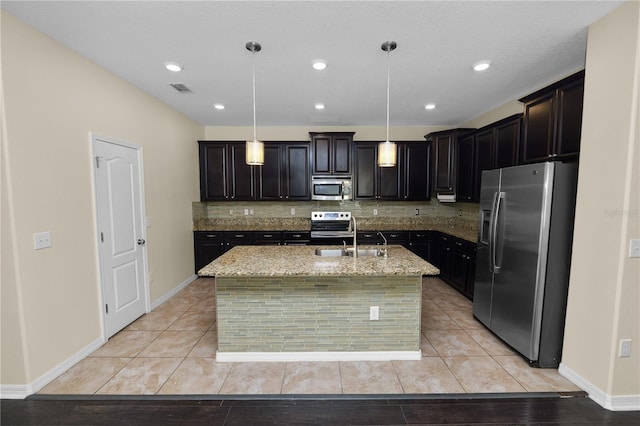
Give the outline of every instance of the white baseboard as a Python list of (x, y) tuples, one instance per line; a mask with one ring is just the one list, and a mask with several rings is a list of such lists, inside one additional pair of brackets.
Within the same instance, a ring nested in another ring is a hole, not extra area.
[(633, 411), (640, 410), (640, 395), (609, 395), (568, 367), (561, 363), (558, 370), (561, 375), (588, 393), (589, 397), (604, 408), (613, 411)]
[[(100, 337), (64, 361), (53, 368), (30, 384), (20, 385), (6, 385), (0, 384), (0, 398), (7, 399), (23, 399), (30, 395), (35, 393), (96, 350), (107, 341)], [(197, 275), (194, 274), (152, 304), (150, 308), (154, 309), (172, 297), (196, 279)]]
[(50, 370), (30, 384), (22, 385), (0, 385), (0, 398), (5, 399), (23, 399), (30, 395), (35, 393), (89, 355), (103, 345), (107, 341), (100, 337), (89, 344), (79, 351)]
[(401, 360), (419, 360), (423, 357), (421, 351), (392, 351), (334, 352), (330, 351), (326, 352), (218, 352), (216, 354), (216, 361), (221, 362), (285, 362), (308, 361), (378, 361)]
[(153, 310), (174, 296), (188, 285), (194, 281), (199, 277), (194, 274), (181, 283), (173, 289), (155, 301), (151, 305), (151, 310)]

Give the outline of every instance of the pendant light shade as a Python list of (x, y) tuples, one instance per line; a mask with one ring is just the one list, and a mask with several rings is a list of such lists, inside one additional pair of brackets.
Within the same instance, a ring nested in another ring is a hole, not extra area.
[(397, 165), (397, 148), (395, 142), (386, 141), (378, 144), (378, 167), (392, 167)]
[(397, 43), (393, 41), (387, 41), (382, 44), (381, 49), (387, 52), (387, 90), (386, 113), (386, 142), (381, 142), (378, 146), (378, 167), (392, 167), (397, 165), (397, 148), (395, 143), (389, 140), (389, 105), (390, 83), (390, 69), (389, 62), (390, 52), (394, 50), (397, 47)]
[(246, 140), (246, 164), (251, 165), (257, 165), (259, 166), (264, 164), (264, 143), (257, 140), (256, 121), (256, 117), (255, 72), (255, 53), (261, 51), (261, 45), (256, 42), (246, 42), (246, 49), (252, 52), (254, 57), (253, 61), (252, 74), (253, 98), (252, 97), (253, 109), (253, 140)]

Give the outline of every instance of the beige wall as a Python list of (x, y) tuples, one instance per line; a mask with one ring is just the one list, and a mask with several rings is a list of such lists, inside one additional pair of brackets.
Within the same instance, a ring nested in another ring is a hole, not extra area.
[[(92, 160), (90, 133), (143, 145), (146, 214), (152, 224), (147, 231), (149, 270), (154, 280), (150, 283), (151, 303), (193, 275), (193, 254), (191, 230), (191, 202), (198, 200), (197, 146), (194, 141), (204, 136), (204, 126), (194, 122), (2, 11), (1, 19), (2, 75), (4, 109), (2, 151), (2, 306), (1, 384), (6, 385), (31, 383), (102, 336), (100, 293), (98, 275)], [(53, 248), (34, 251), (32, 233), (51, 230)]]
[[(640, 62), (640, 2), (628, 2), (590, 27), (586, 61), (585, 94), (576, 221), (563, 359), (562, 363), (608, 395), (640, 395), (640, 292), (640, 259), (628, 258), (629, 238), (640, 238), (639, 170), (640, 164), (639, 130)], [(633, 338), (631, 358), (619, 358), (617, 354), (620, 338)]]
[[(504, 118), (523, 112), (523, 104), (517, 100), (513, 100), (494, 109), (482, 115), (460, 125), (461, 128), (480, 128)], [(526, 94), (522, 94), (524, 97)]]
[[(355, 132), (354, 141), (375, 141), (386, 140), (386, 128), (373, 126), (336, 126), (314, 127), (300, 126), (278, 127), (267, 127), (257, 126), (257, 133), (258, 139), (268, 141), (306, 141), (310, 139), (309, 132), (327, 132), (334, 131)], [(252, 127), (209, 126), (206, 129), (206, 140), (245, 140), (252, 137)], [(436, 131), (448, 129), (452, 126), (426, 126), (422, 127), (390, 127), (390, 140), (395, 141), (410, 140), (423, 141), (426, 134)]]

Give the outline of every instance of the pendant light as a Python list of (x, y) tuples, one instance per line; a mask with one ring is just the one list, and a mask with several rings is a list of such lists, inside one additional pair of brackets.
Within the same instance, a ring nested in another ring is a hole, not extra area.
[(382, 44), (381, 49), (387, 52), (387, 90), (386, 113), (386, 141), (378, 144), (378, 167), (392, 167), (397, 165), (397, 152), (396, 143), (389, 141), (389, 104), (390, 82), (390, 52), (394, 50), (397, 46), (397, 43), (393, 41), (387, 41)]
[(261, 45), (256, 42), (246, 42), (246, 49), (252, 52), (253, 59), (252, 74), (253, 98), (252, 97), (253, 107), (253, 140), (246, 140), (246, 164), (251, 165), (264, 165), (264, 142), (258, 141), (256, 133), (256, 104), (255, 85), (255, 53), (261, 51)]

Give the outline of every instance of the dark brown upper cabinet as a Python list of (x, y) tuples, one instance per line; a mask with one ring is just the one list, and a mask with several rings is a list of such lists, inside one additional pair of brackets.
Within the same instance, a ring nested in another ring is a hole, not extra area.
[(356, 132), (326, 132), (324, 133), (310, 132), (312, 148), (312, 175), (351, 175), (351, 170), (353, 137)]
[(396, 142), (398, 164), (393, 167), (377, 167), (377, 142), (355, 142), (354, 147), (354, 199), (396, 200), (428, 200), (430, 196), (430, 145), (423, 142)]
[(566, 159), (577, 158), (580, 148), (584, 85), (584, 71), (581, 71), (527, 96), (519, 100), (524, 103), (523, 133), (521, 156), (521, 163), (530, 163), (558, 159)]
[(250, 166), (245, 163), (246, 147), (245, 142), (221, 142), (199, 141), (200, 181), (200, 189), (201, 201), (209, 201), (230, 200), (239, 201), (255, 199), (254, 175), (256, 166)]
[(310, 200), (310, 147), (308, 142), (264, 142), (265, 163), (261, 166), (248, 166), (245, 161), (246, 147), (245, 142), (233, 142), (199, 141), (201, 201), (214, 201), (291, 200), (301, 201)]
[(516, 114), (486, 126), (466, 135), (458, 140), (457, 159), (457, 188), (456, 197), (457, 201), (475, 202), (479, 201), (482, 171), (487, 170), (517, 165), (518, 152), (522, 114)]
[(256, 171), (256, 186), (257, 200), (264, 201), (278, 201), (282, 200), (299, 201), (310, 200), (309, 143), (265, 142), (265, 163)]
[(435, 132), (425, 135), (426, 140), (431, 143), (434, 151), (433, 160), (433, 190), (437, 193), (456, 193), (456, 173), (457, 149), (458, 139), (464, 136), (474, 129), (453, 129), (450, 130)]

